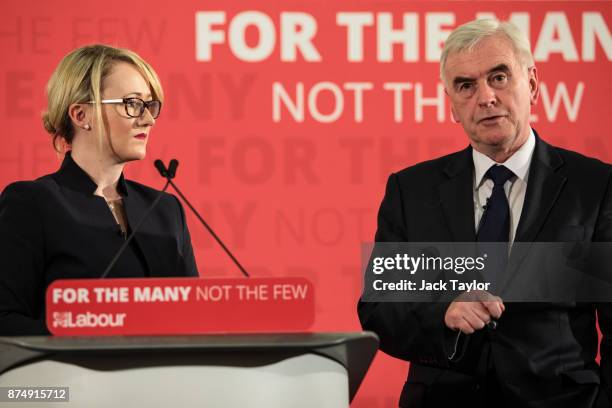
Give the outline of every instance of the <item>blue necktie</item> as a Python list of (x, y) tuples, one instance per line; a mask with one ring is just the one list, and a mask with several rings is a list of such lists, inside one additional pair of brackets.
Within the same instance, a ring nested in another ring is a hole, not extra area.
[(487, 202), (486, 208), (477, 233), (477, 241), (482, 242), (508, 242), (510, 231), (510, 213), (509, 204), (504, 189), (504, 185), (508, 180), (514, 176), (514, 173), (503, 165), (492, 165), (484, 176), (490, 179), (495, 183), (490, 197)]
[(478, 245), (481, 256), (485, 254), (487, 258), (486, 267), (484, 273), (486, 280), (491, 283), (490, 289), (492, 293), (499, 294), (501, 289), (498, 285), (507, 265), (508, 259), (508, 246), (510, 230), (510, 213), (509, 204), (504, 189), (504, 183), (514, 176), (512, 171), (502, 165), (492, 165), (484, 176), (490, 179), (494, 182), (492, 193), (487, 202), (486, 208), (483, 214), (477, 234)]
[[(492, 180), (494, 185), (491, 195), (487, 201), (486, 207), (479, 224), (477, 233), (478, 251), (480, 256), (487, 255), (486, 267), (483, 272), (485, 281), (491, 284), (489, 292), (493, 294), (498, 294), (497, 282), (506, 267), (508, 259), (508, 246), (510, 226), (510, 213), (509, 204), (504, 189), (504, 184), (515, 174), (503, 165), (492, 165), (486, 173), (485, 177)], [(475, 364), (477, 374), (485, 376), (487, 380), (495, 382), (495, 370), (493, 358), (491, 351), (491, 344), (489, 340), (492, 332), (488, 330), (481, 330), (471, 335), (466, 357), (468, 364)], [(497, 321), (494, 326), (487, 326), (488, 328), (495, 329)]]

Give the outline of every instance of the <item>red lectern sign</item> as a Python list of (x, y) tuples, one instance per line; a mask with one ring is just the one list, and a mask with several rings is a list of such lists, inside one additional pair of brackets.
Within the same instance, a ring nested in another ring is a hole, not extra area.
[(307, 331), (314, 321), (314, 289), (312, 283), (303, 278), (204, 279), (196, 278), (146, 278), (148, 279), (59, 280), (52, 283), (46, 292), (47, 315), (47, 326), (51, 333), (62, 336), (141, 335), (168, 335), (217, 333), (302, 332)]

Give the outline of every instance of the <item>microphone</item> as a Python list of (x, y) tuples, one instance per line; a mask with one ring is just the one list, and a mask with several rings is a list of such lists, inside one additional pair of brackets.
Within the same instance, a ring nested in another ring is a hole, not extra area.
[(489, 210), (490, 206), (490, 198), (489, 196), (486, 200), (486, 202), (483, 206), (483, 212), (479, 221), (476, 232), (478, 234), (483, 223), (488, 210)]
[(159, 159), (158, 159), (154, 161), (154, 165), (158, 171), (164, 178), (168, 177), (168, 173), (166, 168), (162, 161)]
[(172, 180), (175, 176), (179, 163), (177, 159), (172, 159), (169, 163), (168, 170), (160, 159), (155, 161), (155, 166), (158, 170), (161, 176), (167, 179), (167, 183), (166, 186), (171, 185), (180, 197), (187, 205), (202, 224), (230, 258), (246, 278), (251, 277), (245, 269), (208, 224), (183, 194)]
[(168, 177), (171, 179), (175, 178), (177, 168), (179, 163), (176, 159), (172, 159), (169, 163), (168, 170)]
[[(129, 235), (108, 265), (100, 277), (100, 279), (106, 278), (109, 273), (129, 244), (144, 221), (149, 215), (160, 200), (170, 184), (169, 180), (163, 188), (154, 201), (145, 212), (132, 230)], [(165, 167), (159, 159), (154, 162), (155, 167), (160, 171), (160, 163), (165, 173), (166, 171)], [(120, 229), (117, 233), (121, 234)]]

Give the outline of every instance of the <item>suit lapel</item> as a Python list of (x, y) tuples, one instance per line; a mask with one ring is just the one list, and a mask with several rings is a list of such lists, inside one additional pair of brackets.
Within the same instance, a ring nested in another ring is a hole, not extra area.
[(551, 146), (544, 142), (536, 135), (536, 145), (530, 169), (523, 209), (517, 230), (515, 241), (520, 242), (533, 242), (544, 223), (551, 209), (555, 203), (567, 179), (568, 178), (556, 171), (563, 165), (563, 160), (559, 155)]
[(473, 186), (473, 164), (471, 150), (470, 146), (459, 153), (447, 166), (444, 171), (448, 179), (439, 186), (440, 201), (446, 222), (449, 228), (454, 242), (472, 242), (476, 240), (474, 221)]
[[(130, 232), (136, 227), (140, 220), (145, 214), (148, 208), (147, 203), (143, 200), (141, 196), (128, 185), (125, 188), (127, 194), (124, 198), (124, 206), (130, 229)], [(152, 266), (156, 260), (150, 258), (156, 255), (156, 251), (147, 250), (146, 245), (146, 238), (144, 241), (142, 238), (143, 229), (146, 229), (146, 220), (143, 225), (140, 226), (133, 239), (139, 247), (147, 265), (146, 265), (150, 275), (154, 277)]]
[(514, 241), (521, 244), (512, 248), (508, 265), (501, 287), (509, 285), (516, 273), (511, 272), (517, 270), (526, 258), (533, 242), (535, 241), (551, 210), (558, 198), (567, 178), (558, 170), (565, 164), (559, 154), (549, 145), (540, 139), (536, 133), (536, 145), (530, 167), (526, 193), (522, 211)]

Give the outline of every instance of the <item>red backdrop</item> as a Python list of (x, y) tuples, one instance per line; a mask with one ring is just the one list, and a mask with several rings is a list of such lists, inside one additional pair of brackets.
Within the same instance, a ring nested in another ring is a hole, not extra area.
[[(166, 104), (150, 139), (147, 159), (127, 166), (128, 176), (160, 189), (163, 184), (152, 165), (154, 158), (181, 160), (177, 182), (254, 276), (307, 276), (317, 287), (317, 315), (314, 330), (326, 331), (359, 330), (355, 307), (360, 285), (360, 243), (373, 239), (376, 213), (389, 172), (463, 148), (468, 142), (460, 126), (453, 122), (438, 77), (438, 58), (443, 41), (453, 27), (485, 13), (511, 19), (529, 33), (541, 81), (541, 98), (534, 112), (533, 126), (548, 141), (610, 162), (612, 145), (606, 121), (612, 87), (608, 77), (612, 55), (612, 8), (609, 2), (481, 2), (263, 1), (256, 2), (208, 1), (109, 0), (102, 2), (4, 0), (0, 7), (5, 20), (0, 29), (0, 119), (4, 125), (0, 155), (0, 188), (17, 179), (30, 179), (54, 171), (60, 163), (39, 120), (45, 105), (45, 84), (60, 58), (75, 47), (98, 42), (134, 49), (156, 68), (166, 92)], [(406, 364), (379, 354), (353, 407), (394, 407), (407, 371)], [(200, 271), (203, 276), (238, 276), (238, 272), (191, 216), (190, 225)]]

